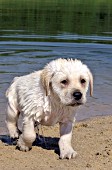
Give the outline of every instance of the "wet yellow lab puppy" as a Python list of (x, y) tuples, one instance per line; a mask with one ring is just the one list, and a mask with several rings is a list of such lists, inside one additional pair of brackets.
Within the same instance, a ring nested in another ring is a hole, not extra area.
[[(80, 61), (76, 59), (75, 60), (71, 59), (58, 59), (52, 61), (43, 68), (45, 69), (23, 76), (14, 78), (14, 79), (11, 85), (7, 90), (6, 95), (8, 100), (8, 104), (6, 122), (9, 131), (10, 137), (15, 138), (19, 138), (17, 144), (18, 148), (23, 151), (27, 151), (32, 148), (32, 144), (36, 138), (36, 134), (34, 128), (35, 121), (42, 125), (51, 126), (59, 122), (60, 128), (60, 137), (59, 144), (60, 154), (60, 158), (71, 158), (75, 157), (77, 153), (74, 150), (71, 145), (72, 131), (75, 120), (76, 111), (78, 107), (86, 102), (86, 94), (90, 83), (90, 96), (93, 92), (93, 78), (91, 73), (87, 66)], [(17, 124), (18, 119), (20, 112), (23, 117), (23, 125), (22, 134), (19, 136)]]

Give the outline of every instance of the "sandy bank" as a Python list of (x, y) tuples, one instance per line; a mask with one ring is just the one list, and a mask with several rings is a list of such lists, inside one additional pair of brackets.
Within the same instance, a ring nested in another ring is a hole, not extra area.
[(0, 142), (0, 170), (18, 170), (22, 169), (27, 170), (47, 170), (51, 169), (78, 170), (108, 170), (112, 169), (112, 116), (108, 116), (106, 117), (99, 117), (88, 120), (83, 122), (79, 122), (75, 125), (73, 133), (73, 137), (72, 144), (74, 148), (78, 153), (77, 157), (75, 159), (67, 160), (60, 160), (59, 157), (58, 145), (57, 145), (59, 137), (59, 134), (58, 125), (54, 126), (56, 127), (42, 127), (41, 134), (44, 134), (45, 138), (45, 143), (43, 142), (43, 138), (41, 138), (42, 142), (42, 143), (37, 141), (37, 145), (39, 146), (33, 146), (32, 150), (28, 152), (23, 152), (16, 150), (15, 151), (15, 146), (5, 144), (5, 142), (10, 141), (9, 140), (8, 136), (0, 136), (1, 141)]

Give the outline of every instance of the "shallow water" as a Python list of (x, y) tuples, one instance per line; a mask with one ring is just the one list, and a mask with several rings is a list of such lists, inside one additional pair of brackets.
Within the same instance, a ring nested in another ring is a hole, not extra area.
[(90, 98), (88, 92), (88, 100), (86, 105), (81, 109), (77, 115), (77, 120), (82, 120), (93, 116), (102, 115), (107, 115), (112, 114), (111, 110), (112, 106), (112, 21), (112, 4), (110, 0), (108, 3), (95, 3), (93, 9), (92, 7), (93, 5), (88, 3), (88, 1), (84, 1), (87, 3), (79, 3), (78, 1), (73, 4), (71, 2), (65, 3), (58, 3), (53, 4), (50, 0), (49, 3), (45, 4), (40, 1), (38, 3), (33, 0), (31, 6), (28, 1), (26, 7), (24, 3), (20, 1), (17, 5), (13, 0), (10, 4), (8, 0), (2, 3), (0, 7), (0, 18), (1, 22), (0, 29), (0, 126), (4, 129), (5, 111), (6, 105), (5, 92), (11, 81), (12, 81), (13, 77), (22, 75), (41, 69), (45, 64), (54, 59), (60, 58), (77, 58), (82, 60), (91, 70), (94, 76), (94, 98)]

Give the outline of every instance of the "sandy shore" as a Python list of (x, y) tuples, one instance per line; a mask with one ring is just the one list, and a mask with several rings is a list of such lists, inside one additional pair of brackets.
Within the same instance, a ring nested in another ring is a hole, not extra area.
[[(112, 168), (112, 116), (108, 116), (104, 117), (98, 117), (88, 120), (81, 122), (76, 123), (75, 127), (74, 127), (72, 144), (74, 148), (78, 153), (77, 157), (73, 159), (69, 160), (65, 159), (66, 160), (60, 160), (59, 157), (58, 142), (59, 138), (59, 134), (58, 125), (54, 127), (42, 127), (41, 132), (40, 133), (45, 136), (45, 141), (41, 136), (40, 140), (37, 140), (35, 144), (39, 146), (33, 146), (32, 150), (28, 152), (23, 152), (16, 150), (14, 145), (11, 145), (11, 141), (10, 141), (8, 136), (2, 135), (0, 137), (0, 170), (23, 170), (45, 170), (54, 169), (58, 170), (62, 169), (67, 170), (111, 170)], [(10, 142), (10, 145), (7, 144)]]

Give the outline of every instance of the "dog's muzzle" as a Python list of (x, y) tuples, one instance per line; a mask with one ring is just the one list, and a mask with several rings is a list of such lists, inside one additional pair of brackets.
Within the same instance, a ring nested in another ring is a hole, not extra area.
[(83, 104), (82, 99), (81, 101), (82, 95), (82, 93), (78, 91), (76, 91), (72, 94), (73, 98), (72, 102), (67, 105), (69, 106), (73, 106), (71, 107), (78, 106), (79, 106)]

